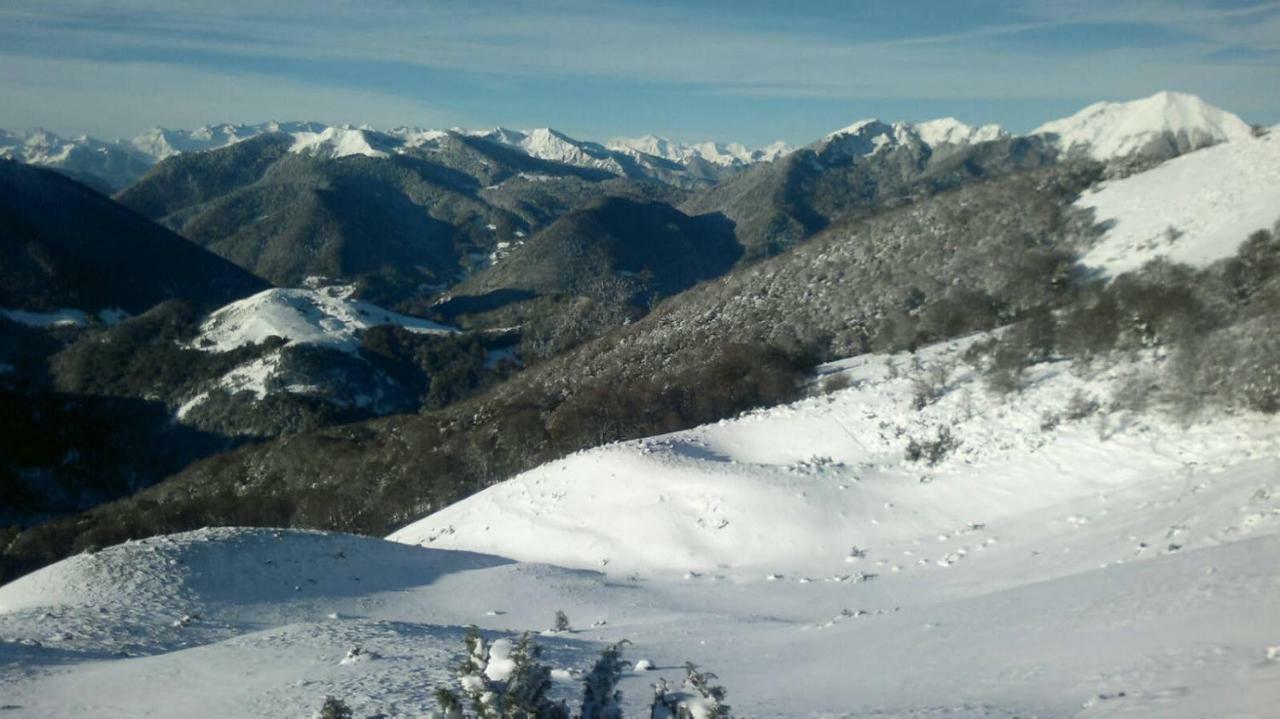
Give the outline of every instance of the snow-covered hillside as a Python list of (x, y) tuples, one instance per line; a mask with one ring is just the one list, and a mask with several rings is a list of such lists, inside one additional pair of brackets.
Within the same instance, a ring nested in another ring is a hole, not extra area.
[[(964, 341), (926, 349), (917, 355), (869, 356), (825, 366), (815, 384), (835, 391), (690, 431), (590, 450), (526, 473), (398, 532), (394, 542), (296, 531), (210, 530), (122, 545), (64, 561), (0, 588), (0, 675), (10, 716), (305, 716), (328, 694), (343, 697), (361, 716), (420, 717), (460, 652), (463, 626), (474, 623), (497, 637), (549, 628), (558, 609), (567, 613), (576, 631), (541, 637), (562, 696), (579, 690), (570, 669), (586, 667), (602, 643), (629, 638), (628, 657), (649, 660), (657, 670), (627, 673), (621, 686), (631, 715), (641, 716), (656, 677), (678, 678), (687, 659), (718, 673), (738, 716), (997, 717), (1031, 716), (1142, 717), (1264, 716), (1280, 699), (1279, 621), (1275, 603), (1280, 542), (1280, 424), (1262, 415), (1213, 416), (1186, 428), (1158, 414), (1116, 410), (1110, 400), (1127, 379), (1165, 360), (1150, 353), (1099, 371), (1050, 362), (1031, 368), (1025, 392), (997, 398), (959, 361)], [(936, 463), (904, 457), (911, 440), (926, 446), (950, 435)], [(925, 383), (942, 396), (916, 409)]]
[(1208, 104), (1196, 96), (1172, 92), (1160, 92), (1149, 97), (1128, 102), (1101, 102), (1090, 105), (1072, 116), (1049, 122), (1034, 130), (1032, 134), (1049, 136), (1066, 153), (1080, 152), (1102, 161), (1120, 159), (1143, 153), (1180, 154), (1221, 142), (1244, 140), (1251, 136), (1251, 127), (1234, 114)]
[(1112, 180), (1081, 196), (1076, 205), (1093, 211), (1096, 220), (1110, 226), (1083, 258), (1083, 264), (1113, 275), (1138, 268), (1151, 259), (1161, 257), (1198, 267), (1233, 254), (1251, 232), (1272, 227), (1280, 220), (1280, 126), (1261, 136), (1236, 139), (1180, 156), (1149, 170), (1121, 179)]
[[(257, 401), (276, 391), (324, 397), (329, 402), (346, 407), (381, 407), (395, 394), (395, 388), (389, 379), (369, 370), (364, 381), (356, 382), (335, 365), (329, 384), (301, 381), (285, 367), (286, 354), (297, 347), (312, 347), (334, 350), (358, 359), (362, 332), (376, 325), (398, 325), (412, 332), (448, 335), (458, 330), (424, 319), (395, 313), (352, 296), (354, 288), (349, 286), (329, 286), (316, 289), (270, 289), (222, 307), (209, 315), (190, 344), (192, 348), (212, 352), (225, 352), (276, 337), (286, 341), (283, 346), (233, 368), (208, 387), (195, 392), (178, 407), (176, 415), (179, 420), (189, 420), (192, 412), (209, 400), (211, 391), (218, 389), (232, 393), (249, 392)], [(343, 388), (349, 383), (365, 387), (359, 392), (335, 391), (332, 382)]]
[(395, 324), (414, 332), (449, 333), (456, 330), (431, 321), (392, 312), (352, 296), (354, 288), (347, 286), (331, 286), (318, 289), (270, 289), (218, 309), (202, 324), (200, 334), (192, 343), (193, 347), (208, 351), (227, 351), (249, 344), (261, 342), (272, 336), (282, 337), (290, 343), (318, 345), (353, 353), (358, 350), (360, 332), (374, 325)]

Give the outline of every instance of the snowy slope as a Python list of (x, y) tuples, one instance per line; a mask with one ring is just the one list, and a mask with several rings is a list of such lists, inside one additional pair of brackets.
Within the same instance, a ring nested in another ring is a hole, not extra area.
[(936, 150), (991, 141), (1008, 137), (1008, 133), (997, 125), (971, 126), (949, 117), (914, 124), (904, 122), (884, 123), (877, 119), (865, 119), (829, 133), (811, 147), (825, 157), (835, 157), (843, 159), (867, 156), (898, 147), (917, 145)]
[(290, 148), (290, 152), (334, 159), (351, 156), (363, 156), (379, 158), (389, 157), (401, 144), (396, 138), (369, 130), (344, 126), (334, 126), (315, 132), (291, 132), (294, 141)]
[(932, 147), (943, 145), (964, 145), (997, 140), (1008, 136), (1007, 131), (997, 125), (971, 126), (950, 117), (913, 124), (912, 128), (926, 144)]
[(1144, 172), (1108, 182), (1084, 194), (1075, 204), (1094, 211), (1095, 220), (1111, 224), (1096, 245), (1084, 257), (1082, 262), (1111, 276), (1134, 269), (1157, 256), (1199, 267), (1233, 254), (1251, 232), (1272, 227), (1280, 218), (1280, 128), (1273, 128), (1267, 135), (1233, 140), (1178, 157)]
[[(927, 366), (953, 367), (943, 399), (918, 411), (913, 406), (913, 384), (925, 371), (912, 371), (910, 356), (860, 358), (838, 365), (856, 387), (831, 395), (672, 435), (601, 447), (540, 467), (447, 508), (392, 535), (393, 539), (434, 547), (459, 548), (575, 567), (670, 573), (728, 571), (747, 576), (836, 576), (855, 570), (911, 569), (917, 561), (954, 562), (977, 549), (987, 532), (965, 530), (972, 523), (1035, 526), (1076, 503), (1095, 508), (1103, 496), (1144, 491), (1142, 481), (1162, 485), (1199, 465), (1228, 467), (1248, 456), (1280, 457), (1276, 420), (1245, 417), (1184, 429), (1160, 418), (1098, 415), (1087, 422), (1066, 422), (1052, 431), (1039, 430), (1047, 415), (1062, 414), (1077, 391), (1105, 405), (1121, 378), (1148, 368), (1154, 360), (1119, 366), (1098, 377), (1080, 377), (1063, 363), (1038, 367), (1028, 390), (1007, 403), (992, 405), (974, 371), (957, 361), (965, 342), (935, 348), (917, 358)], [(945, 427), (959, 446), (936, 466), (903, 460), (909, 440), (931, 440)], [(851, 546), (874, 547), (873, 559), (891, 559), (891, 549), (937, 533), (950, 536), (913, 560), (848, 562)], [(1234, 520), (1226, 516), (1212, 520), (1224, 529)]]
[[(1104, 410), (1077, 420), (1061, 414), (1077, 389), (1105, 403), (1122, 376), (1162, 360), (1147, 355), (1105, 372), (1084, 375), (1053, 362), (1034, 368), (1025, 395), (993, 399), (965, 369), (951, 371), (943, 398), (919, 411), (912, 407), (914, 380), (955, 359), (965, 342), (908, 355), (863, 357), (823, 368), (852, 381), (848, 389), (686, 432), (590, 450), (518, 477), (394, 535), (426, 546), (297, 531), (210, 530), (128, 544), (72, 558), (0, 588), (0, 675), (10, 716), (303, 717), (329, 693), (346, 698), (360, 716), (421, 717), (461, 649), (462, 626), (473, 623), (499, 636), (548, 627), (556, 610), (565, 610), (577, 631), (539, 638), (557, 670), (586, 667), (602, 642), (631, 639), (627, 657), (649, 659), (657, 670), (627, 673), (621, 685), (630, 716), (641, 716), (655, 677), (678, 678), (682, 661), (692, 660), (718, 673), (738, 716), (975, 717), (1264, 717), (1280, 700), (1280, 663), (1266, 658), (1280, 637), (1274, 594), (1280, 580), (1280, 442), (1275, 417), (1215, 417), (1186, 429), (1159, 417)], [(935, 436), (939, 426), (952, 427), (960, 446), (934, 467), (903, 460), (908, 438)], [(570, 672), (557, 671), (557, 691), (567, 697), (578, 691)], [(511, 559), (554, 559), (565, 568)]]
[(1081, 152), (1103, 161), (1123, 158), (1155, 149), (1180, 154), (1221, 142), (1245, 140), (1251, 136), (1251, 127), (1238, 117), (1205, 102), (1196, 96), (1171, 92), (1161, 92), (1146, 98), (1123, 103), (1103, 102), (1092, 104), (1070, 117), (1049, 122), (1033, 131), (1032, 135), (1048, 135), (1065, 152)]
[(624, 152), (641, 153), (683, 164), (699, 159), (720, 167), (736, 167), (763, 161), (771, 161), (790, 153), (794, 148), (780, 140), (759, 148), (751, 149), (739, 143), (704, 142), (688, 144), (653, 135), (646, 135), (638, 138), (614, 138), (605, 144), (609, 149)]
[(282, 337), (290, 343), (319, 345), (355, 354), (359, 347), (359, 333), (374, 325), (395, 324), (415, 332), (450, 333), (456, 330), (428, 320), (395, 313), (351, 296), (353, 287), (333, 286), (320, 289), (270, 289), (215, 310), (202, 325), (200, 333), (192, 343), (193, 347), (208, 351), (227, 351), (249, 344), (258, 343), (272, 336)]
[(383, 407), (394, 392), (394, 383), (379, 374), (376, 385), (357, 392), (319, 386), (309, 382), (286, 381), (285, 355), (293, 347), (304, 345), (334, 350), (358, 357), (363, 331), (376, 325), (394, 324), (413, 332), (439, 334), (453, 333), (458, 330), (425, 319), (399, 314), (351, 296), (354, 288), (347, 286), (330, 286), (317, 289), (271, 289), (232, 303), (213, 312), (201, 325), (199, 334), (189, 343), (192, 348), (212, 352), (224, 352), (277, 337), (285, 339), (285, 345), (231, 369), (209, 387), (193, 393), (176, 410), (177, 420), (192, 421), (191, 413), (210, 399), (210, 390), (221, 389), (233, 394), (248, 392), (258, 401), (275, 391), (320, 396), (331, 403), (345, 407)]

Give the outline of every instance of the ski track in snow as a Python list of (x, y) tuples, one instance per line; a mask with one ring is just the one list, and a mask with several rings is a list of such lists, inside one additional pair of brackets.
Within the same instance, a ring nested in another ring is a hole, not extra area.
[[(1276, 418), (1216, 415), (1185, 428), (1154, 413), (1100, 412), (1041, 429), (1047, 413), (1060, 413), (1078, 390), (1105, 403), (1124, 377), (1164, 361), (1152, 353), (1094, 374), (1053, 363), (1036, 366), (1020, 396), (993, 398), (963, 364), (952, 367), (943, 398), (919, 411), (913, 407), (913, 381), (964, 352), (963, 340), (910, 355), (861, 357), (825, 366), (821, 378), (846, 374), (849, 388), (680, 433), (589, 450), (523, 474), (396, 533), (397, 542), (302, 531), (215, 529), (133, 542), (69, 559), (0, 588), (0, 681), (8, 716), (306, 717), (329, 694), (342, 697), (362, 715), (421, 717), (461, 651), (463, 626), (474, 623), (497, 637), (546, 629), (563, 608), (577, 630), (540, 638), (555, 669), (587, 668), (602, 642), (630, 639), (627, 658), (652, 660), (657, 670), (628, 673), (621, 684), (631, 715), (642, 714), (656, 677), (678, 678), (687, 659), (718, 673), (739, 716), (978, 717), (1263, 716), (1280, 701), (1280, 662), (1266, 660), (1267, 647), (1279, 644), (1280, 456)], [(933, 467), (903, 460), (907, 438), (933, 438), (941, 425), (951, 427), (959, 447)], [(557, 692), (572, 697), (579, 687), (558, 670)], [(356, 644), (367, 658), (343, 661)]]

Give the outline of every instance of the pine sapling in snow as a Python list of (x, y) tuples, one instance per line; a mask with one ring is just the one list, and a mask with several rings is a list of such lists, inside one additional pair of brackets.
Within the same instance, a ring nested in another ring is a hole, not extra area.
[[(510, 640), (502, 639), (488, 644), (475, 627), (470, 627), (466, 639), (467, 655), (458, 668), (459, 683), (476, 719), (567, 719), (571, 715), (563, 702), (554, 702), (546, 696), (552, 684), (549, 668), (539, 661), (541, 650), (526, 633), (514, 646)], [(463, 718), (463, 699), (446, 687), (435, 691), (439, 710), (435, 715), (443, 719), (459, 719)]]
[(622, 647), (630, 642), (623, 640), (605, 647), (600, 657), (585, 678), (580, 715), (580, 719), (622, 719), (621, 701), (622, 695), (617, 686), (626, 665), (621, 656)]

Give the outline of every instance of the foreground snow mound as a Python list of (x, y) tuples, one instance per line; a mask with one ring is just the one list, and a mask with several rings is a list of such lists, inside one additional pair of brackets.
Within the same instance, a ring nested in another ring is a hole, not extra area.
[[(1025, 391), (1004, 401), (988, 394), (979, 376), (958, 360), (967, 343), (958, 341), (911, 356), (867, 356), (830, 366), (827, 371), (844, 375), (854, 386), (834, 394), (663, 437), (616, 444), (572, 455), (506, 481), (393, 534), (391, 539), (427, 546), (464, 549), (569, 566), (674, 573), (724, 571), (740, 576), (859, 577), (859, 573), (908, 570), (920, 564), (947, 567), (987, 548), (992, 526), (1033, 528), (1044, 522), (1085, 522), (1114, 498), (1145, 492), (1169, 501), (1178, 493), (1157, 488), (1183, 485), (1188, 472), (1230, 467), (1257, 456), (1272, 458), (1231, 481), (1207, 482), (1201, 501), (1243, 502), (1258, 489), (1259, 474), (1280, 469), (1277, 421), (1264, 417), (1235, 417), (1186, 429), (1157, 416), (1090, 410), (1087, 417), (1069, 418), (1077, 395), (1105, 408), (1125, 378), (1149, 369), (1155, 358), (1120, 365), (1100, 375), (1079, 375), (1064, 362), (1036, 366)], [(941, 372), (941, 398), (917, 410), (920, 381)], [(1245, 520), (1229, 508), (1205, 522), (1228, 535)], [(937, 537), (934, 547), (918, 551), (909, 548), (922, 537)], [(1065, 560), (1045, 576), (1080, 566)], [(1280, 516), (1268, 516), (1268, 528), (1280, 530)], [(1156, 522), (1175, 521), (1152, 509)], [(912, 445), (919, 449), (919, 459), (908, 458)]]
[(373, 538), (314, 531), (223, 527), (133, 541), (71, 557), (0, 587), (0, 613), (46, 606), (74, 606), (135, 605), (157, 599), (167, 602), (176, 599), (206, 607), (224, 604), (294, 601), (300, 597), (347, 596), (427, 584), (441, 574), (503, 563), (464, 552), (419, 551)]
[(1156, 257), (1200, 267), (1233, 255), (1251, 232), (1272, 227), (1280, 218), (1280, 127), (1262, 136), (1235, 140), (1179, 157), (1141, 173), (1104, 183), (1101, 187), (1087, 192), (1077, 201), (1076, 206), (1094, 211), (1095, 220), (1110, 225), (1103, 236), (1081, 262), (1110, 276), (1137, 269)]
[(195, 348), (210, 351), (227, 351), (249, 344), (259, 343), (273, 336), (282, 337), (290, 343), (317, 345), (352, 353), (357, 352), (360, 344), (359, 333), (375, 325), (394, 324), (415, 332), (445, 334), (457, 330), (425, 319), (395, 313), (368, 302), (354, 299), (351, 287), (328, 287), (320, 289), (270, 289), (216, 310), (202, 325), (200, 335), (192, 342)]
[(237, 622), (295, 611), (297, 606), (325, 605), (335, 600), (429, 584), (445, 574), (498, 565), (506, 561), (463, 552), (407, 551), (381, 540), (340, 534), (291, 530), (214, 528), (126, 543), (71, 557), (0, 587), (0, 635), (16, 632), (33, 617), (46, 617), (43, 627), (61, 640), (60, 645), (87, 648), (117, 646), (121, 633), (133, 632), (132, 649), (147, 653), (164, 648), (177, 637), (219, 637)]
[(1234, 114), (1215, 107), (1192, 95), (1172, 92), (1161, 92), (1149, 97), (1128, 102), (1101, 102), (1090, 105), (1072, 116), (1047, 123), (1034, 130), (1032, 135), (1048, 135), (1065, 154), (1081, 153), (1100, 161), (1123, 159), (1138, 154), (1155, 154), (1161, 158), (1189, 152), (1221, 142), (1246, 140), (1251, 137), (1251, 127)]

